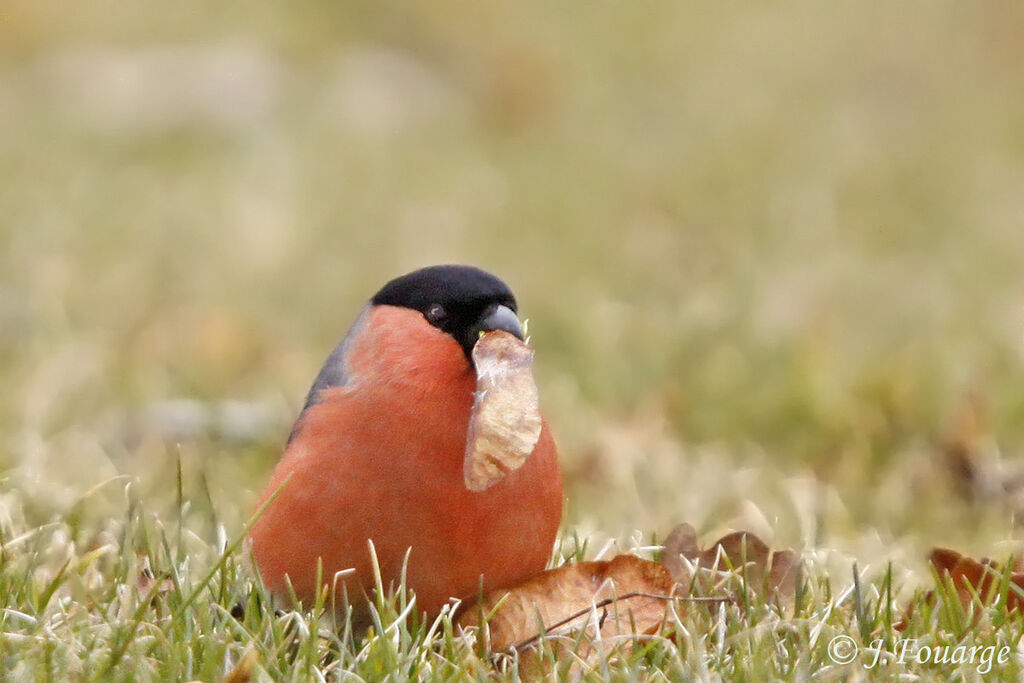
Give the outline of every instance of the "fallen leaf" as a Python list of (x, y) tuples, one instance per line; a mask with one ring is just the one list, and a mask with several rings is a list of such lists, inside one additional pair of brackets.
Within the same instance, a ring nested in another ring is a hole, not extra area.
[(246, 650), (236, 665), (227, 675), (224, 680), (224, 683), (249, 683), (252, 679), (254, 670), (258, 662), (258, 655), (256, 649), (250, 645)]
[(661, 562), (669, 569), (672, 577), (678, 581), (688, 574), (688, 570), (683, 558), (692, 558), (700, 554), (697, 541), (696, 531), (691, 525), (684, 523), (676, 526), (665, 539)]
[(511, 472), (519, 468), (533, 451), (540, 436), (542, 424), (539, 408), (537, 388), (532, 375), (533, 349), (511, 334), (500, 330), (484, 334), (475, 345), (472, 352), (477, 378), (474, 404), (468, 428), (464, 464), (464, 481), (470, 491), (482, 491), (488, 489)]
[(488, 594), (479, 605), (470, 607), (459, 619), (460, 626), (479, 626), (482, 616), (487, 617), (491, 649), (495, 651), (531, 646), (542, 634), (549, 636), (575, 634), (585, 630), (589, 640), (627, 634), (650, 634), (659, 631), (664, 625), (669, 603), (677, 596), (677, 585), (663, 565), (631, 555), (620, 555), (609, 561), (578, 562), (539, 573), (512, 588), (495, 590)]
[[(1008, 568), (987, 558), (975, 559), (950, 549), (936, 547), (930, 553), (929, 562), (933, 566), (940, 581), (949, 581), (962, 608), (967, 613), (978, 600), (984, 606), (993, 606), (1000, 596), (1003, 586), (1003, 578), (1007, 577), (1010, 583), (1007, 591), (1006, 606), (1008, 613), (1024, 609), (1024, 557), (1017, 555), (1010, 557)], [(926, 592), (919, 602), (908, 604), (902, 621), (895, 626), (899, 630), (905, 630), (917, 605), (935, 605), (939, 594), (935, 589)]]
[(690, 524), (681, 524), (674, 529), (665, 540), (662, 562), (669, 570), (674, 580), (681, 584), (698, 588), (701, 594), (718, 594), (740, 576), (746, 583), (746, 587), (754, 592), (763, 591), (766, 596), (788, 604), (794, 599), (800, 558), (793, 550), (774, 551), (755, 534), (743, 531), (734, 532), (724, 536), (705, 550), (698, 548), (696, 531)]
[[(799, 562), (793, 550), (773, 551), (754, 534), (739, 532), (727, 535), (706, 550), (699, 550), (695, 529), (687, 523), (676, 527), (666, 540), (661, 564), (631, 555), (620, 555), (609, 561), (573, 563), (532, 576), (520, 584), (487, 593), (478, 605), (472, 605), (458, 618), (461, 626), (477, 626), (487, 622), (491, 650), (522, 649), (535, 645), (542, 635), (547, 639), (566, 635), (573, 644), (582, 634), (584, 643), (593, 644), (615, 636), (656, 634), (665, 629), (673, 609), (681, 613), (683, 600), (735, 601), (739, 582), (744, 579), (753, 593), (764, 589), (768, 596), (785, 601), (793, 599)], [(689, 597), (692, 588), (699, 596)]]
[(784, 604), (792, 604), (795, 600), (801, 565), (800, 557), (792, 548), (773, 552), (771, 559), (771, 568), (767, 577), (767, 585), (775, 596)]

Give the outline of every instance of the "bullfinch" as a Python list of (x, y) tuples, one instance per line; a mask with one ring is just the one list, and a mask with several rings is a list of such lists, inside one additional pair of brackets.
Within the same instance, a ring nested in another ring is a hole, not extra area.
[(480, 592), (511, 585), (547, 566), (562, 512), (562, 485), (555, 444), (544, 420), (535, 446), (522, 465), (485, 490), (471, 491), (464, 479), (464, 455), (477, 381), (472, 351), (485, 332), (500, 330), (523, 339), (515, 298), (509, 288), (495, 276), (472, 266), (447, 265), (424, 268), (389, 281), (364, 307), (343, 341), (333, 350), (316, 379), (260, 502), (271, 501), (250, 531), (252, 555), (264, 583), (275, 596), (287, 599), (291, 592), (308, 606), (322, 585), (338, 592), (359, 613), (375, 584), (371, 540), (384, 588), (399, 583), (406, 562), (406, 583), (422, 612), (435, 615), (450, 598), (471, 599)]

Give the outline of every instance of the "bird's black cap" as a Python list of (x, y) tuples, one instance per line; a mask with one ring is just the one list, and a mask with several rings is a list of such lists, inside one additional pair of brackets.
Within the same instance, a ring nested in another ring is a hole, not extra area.
[(522, 338), (523, 334), (516, 315), (517, 305), (513, 294), (506, 284), (493, 275), (475, 267), (463, 265), (441, 265), (421, 269), (391, 280), (371, 300), (371, 304), (405, 307), (421, 312), (429, 323), (449, 334), (458, 341), (469, 359), (480, 332), (502, 329)]

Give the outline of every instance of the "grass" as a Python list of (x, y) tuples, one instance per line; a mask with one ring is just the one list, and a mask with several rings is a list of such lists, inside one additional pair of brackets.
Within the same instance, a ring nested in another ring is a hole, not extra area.
[[(986, 679), (1017, 680), (1023, 671), (1016, 653), (1022, 615), (1006, 612), (1005, 597), (995, 605), (976, 604), (965, 612), (951, 590), (935, 577), (940, 599), (927, 603), (918, 592), (910, 598), (918, 605), (902, 632), (893, 628), (903, 620), (902, 581), (891, 565), (860, 569), (854, 563), (851, 575), (835, 575), (813, 554), (809, 553), (794, 604), (780, 606), (750, 593), (731, 603), (686, 603), (670, 609), (668, 634), (603, 645), (612, 652), (607, 658), (554, 656), (554, 642), (541, 641), (540, 652), (488, 653), (452, 624), (450, 614), (422, 622), (407, 595), (378, 596), (369, 633), (353, 632), (351, 621), (337, 620), (321, 601), (304, 611), (277, 611), (247, 568), (245, 555), (214, 515), (193, 513), (193, 502), (185, 495), (170, 523), (148, 510), (135, 496), (135, 484), (118, 480), (90, 493), (90, 498), (120, 499), (123, 515), (104, 518), (101, 529), (74, 515), (34, 528), (11, 513), (18, 494), (6, 486), (0, 589), (7, 598), (0, 620), (0, 672), (8, 680), (254, 680), (515, 679), (520, 671), (543, 671), (588, 679), (629, 679), (788, 680), (922, 677), (927, 680), (976, 680), (982, 672)], [(852, 663), (838, 664), (829, 652), (840, 637), (860, 651)], [(556, 553), (556, 563), (588, 554), (579, 541), (568, 541)], [(981, 648), (978, 654), (957, 665), (952, 653), (957, 646)], [(999, 662), (994, 654), (1004, 647), (1013, 655)]]
[[(884, 615), (934, 583), (924, 557), (937, 544), (978, 556), (1006, 557), (1021, 537), (1020, 451), (1024, 449), (1022, 155), (1021, 12), (1015, 4), (890, 6), (869, 3), (829, 10), (798, 1), (762, 8), (675, 3), (553, 7), (539, 1), (492, 8), (451, 3), (249, 3), (245, 12), (195, 2), (81, 6), (14, 0), (0, 14), (0, 438), (3, 617), (0, 668), (9, 679), (218, 679), (251, 650), (265, 679), (306, 678), (307, 667), (374, 678), (393, 664), (428, 677), (510, 676), (444, 628), (396, 620), (401, 605), (387, 605), (372, 639), (359, 640), (306, 614), (230, 616), (235, 603), (255, 590), (241, 554), (223, 554), (240, 535), (310, 381), (363, 302), (386, 279), (429, 262), (482, 264), (510, 281), (531, 324), (543, 409), (558, 438), (568, 494), (563, 539), (579, 538), (586, 557), (647, 546), (682, 520), (711, 538), (730, 528), (748, 528), (778, 547), (798, 547), (808, 564), (807, 598), (794, 615), (755, 605), (745, 613), (686, 613), (678, 639), (649, 643), (618, 664), (624, 676), (742, 678), (976, 677), (969, 667), (830, 668), (823, 653), (833, 634), (851, 635), (858, 644), (895, 637)], [(996, 607), (965, 633), (959, 616), (942, 611), (909, 627), (924, 643), (970, 638), (1017, 647), (1018, 622)], [(1015, 680), (1018, 660), (997, 675)]]

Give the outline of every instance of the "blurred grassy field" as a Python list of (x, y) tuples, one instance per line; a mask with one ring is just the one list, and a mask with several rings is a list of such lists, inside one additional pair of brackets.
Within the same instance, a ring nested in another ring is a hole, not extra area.
[[(542, 401), (561, 445), (569, 495), (566, 530), (599, 539), (663, 533), (684, 518), (704, 531), (743, 525), (789, 545), (831, 549), (838, 559), (923, 568), (922, 549), (940, 542), (985, 555), (1019, 534), (1015, 468), (1024, 443), (1024, 17), (1019, 3), (704, 5), (685, 3), (342, 3), (96, 3), (78, 7), (14, 0), (0, 10), (0, 408), (0, 461), (6, 469), (8, 506), (38, 524), (70, 512), (90, 488), (123, 473), (140, 479), (139, 494), (156, 511), (173, 504), (168, 476), (180, 457), (189, 489), (202, 490), (229, 529), (240, 529), (318, 366), (370, 295), (388, 278), (431, 262), (468, 262), (493, 270), (511, 284), (530, 323)], [(120, 483), (87, 497), (86, 514), (100, 518), (124, 507)], [(949, 463), (959, 444), (982, 473), (963, 483)]]

